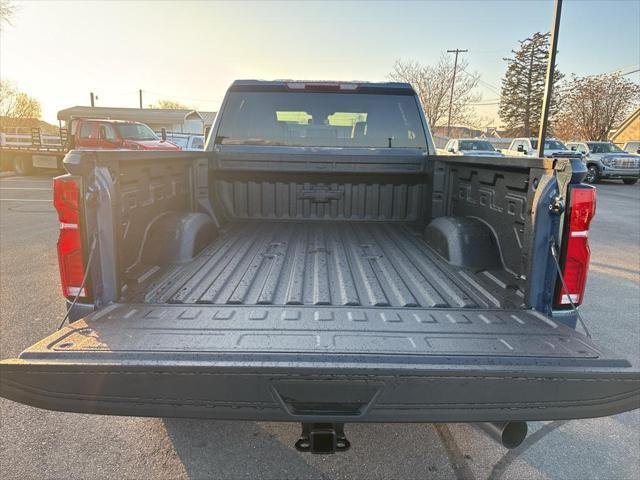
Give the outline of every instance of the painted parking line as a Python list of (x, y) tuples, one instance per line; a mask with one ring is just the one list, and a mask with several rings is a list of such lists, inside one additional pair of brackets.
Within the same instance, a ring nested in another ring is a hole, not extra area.
[(37, 189), (41, 188), (52, 189), (52, 185), (50, 182), (46, 183), (42, 182), (38, 183), (26, 183), (26, 184), (14, 182), (11, 183), (7, 182), (0, 182), (0, 188), (13, 189), (26, 189), (33, 188)]
[(9, 190), (15, 190), (22, 191), (35, 190), (48, 191), (52, 191), (52, 188), (29, 187), (0, 187), (0, 191)]
[(38, 178), (22, 177), (13, 177), (9, 178), (0, 178), (0, 183), (26, 182), (49, 182), (53, 181), (53, 178), (42, 177)]
[(0, 178), (0, 182), (9, 182), (9, 181), (13, 182), (18, 181), (37, 182), (41, 182), (50, 181), (54, 179), (51, 177), (3, 177), (5, 178)]
[(9, 201), (14, 202), (45, 202), (52, 203), (52, 199), (25, 199), (5, 198), (0, 198), (0, 202), (4, 201), (9, 202)]
[(52, 187), (52, 181), (31, 181), (17, 180), (9, 182), (0, 181), (0, 186), (4, 186), (8, 188), (18, 188), (23, 186), (26, 187), (42, 187), (47, 186)]

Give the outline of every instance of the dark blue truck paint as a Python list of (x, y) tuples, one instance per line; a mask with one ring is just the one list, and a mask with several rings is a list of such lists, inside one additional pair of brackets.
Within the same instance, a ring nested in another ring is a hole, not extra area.
[[(573, 329), (576, 316), (569, 310), (553, 312), (552, 299), (556, 278), (549, 242), (561, 238), (563, 215), (550, 212), (549, 204), (584, 174), (584, 167), (565, 159), (505, 158), (437, 155), (421, 109), (419, 113), (426, 138), (426, 148), (293, 147), (284, 145), (223, 145), (216, 141), (226, 99), (203, 152), (70, 152), (65, 168), (82, 181), (85, 236), (98, 239), (90, 276), (92, 304), (77, 305), (71, 316), (76, 321), (24, 351), (18, 358), (0, 362), (0, 395), (10, 399), (47, 409), (103, 414), (313, 422), (470, 422), (567, 419), (609, 415), (639, 407), (640, 366), (609, 352)], [(364, 84), (342, 94), (416, 95), (408, 84)], [(301, 93), (286, 82), (238, 81), (231, 91)], [(485, 248), (496, 248), (488, 262), (468, 254), (475, 244), (464, 236), (481, 238)], [(437, 229), (461, 227), (454, 242)], [(336, 87), (312, 85), (310, 91)], [(177, 238), (183, 243), (179, 247), (167, 243)]]

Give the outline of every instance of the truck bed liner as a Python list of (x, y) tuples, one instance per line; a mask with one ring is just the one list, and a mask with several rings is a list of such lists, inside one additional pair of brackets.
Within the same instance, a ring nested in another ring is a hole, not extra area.
[(523, 303), (523, 294), (515, 287), (512, 275), (504, 271), (472, 271), (455, 268), (443, 261), (422, 239), (419, 227), (401, 223), (335, 222), (259, 222), (233, 223), (190, 264), (176, 266), (155, 285), (147, 289), (144, 301), (151, 303), (270, 305), (306, 305), (446, 308), (451, 307), (478, 308), (517, 307)]
[[(289, 306), (246, 306), (114, 304), (72, 325), (54, 341), (48, 340), (36, 356), (61, 354), (69, 360), (79, 354), (85, 359), (90, 358), (93, 351), (119, 356), (128, 352), (152, 358), (154, 354), (172, 352), (182, 358), (206, 359), (223, 352), (252, 352), (252, 358), (284, 352), (330, 354), (364, 354), (477, 356), (506, 357), (527, 357), (579, 359), (597, 358), (602, 354), (587, 338), (533, 310), (388, 308)], [(27, 349), (20, 358), (29, 358), (30, 353)]]

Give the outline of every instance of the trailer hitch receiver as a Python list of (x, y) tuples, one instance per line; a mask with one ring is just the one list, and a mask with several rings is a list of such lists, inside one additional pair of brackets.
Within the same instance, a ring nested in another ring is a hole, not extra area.
[(295, 444), (295, 448), (299, 451), (317, 454), (331, 454), (348, 450), (350, 447), (350, 443), (347, 439), (344, 433), (344, 424), (340, 423), (302, 423), (302, 434)]

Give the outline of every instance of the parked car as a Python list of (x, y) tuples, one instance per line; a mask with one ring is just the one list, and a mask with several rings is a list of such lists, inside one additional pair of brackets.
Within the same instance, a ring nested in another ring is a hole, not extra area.
[(477, 156), (487, 156), (499, 157), (504, 156), (495, 149), (491, 143), (485, 140), (479, 139), (450, 139), (447, 143), (444, 150), (444, 154), (470, 155)]
[(176, 145), (180, 146), (182, 150), (193, 151), (201, 151), (204, 149), (205, 139), (204, 135), (189, 134), (177, 133), (167, 133), (167, 141), (168, 141)]
[(640, 154), (640, 140), (636, 140), (634, 141), (630, 141), (626, 142), (622, 148), (625, 152), (632, 154)]
[[(68, 174), (55, 178), (53, 196), (59, 219), (58, 257), (70, 323), (14, 358), (0, 362), (0, 396), (46, 409), (99, 414), (301, 422), (303, 431), (295, 446), (301, 452), (332, 453), (350, 448), (343, 425), (349, 422), (500, 422), (482, 426), (512, 448), (524, 439), (527, 420), (559, 420), (611, 415), (638, 408), (640, 400), (640, 364), (618, 356), (576, 330), (577, 308), (583, 302), (589, 261), (588, 230), (595, 211), (595, 187), (581, 183), (587, 169), (580, 159), (438, 156), (417, 95), (409, 84), (270, 81), (235, 81), (227, 93), (207, 146), (208, 162), (198, 152), (73, 151), (64, 159)], [(43, 306), (43, 322), (56, 320)]]
[[(537, 155), (538, 138), (530, 138), (522, 137), (513, 139), (508, 149), (502, 151), (503, 154), (509, 156), (523, 156), (536, 157)], [(545, 140), (544, 151), (544, 156), (554, 158), (566, 157), (567, 158), (579, 158), (580, 156), (566, 147), (560, 140), (550, 138)]]
[(593, 141), (582, 141), (580, 142), (571, 142), (567, 144), (572, 150), (580, 153), (584, 156), (588, 171), (586, 179), (589, 183), (596, 183), (602, 179), (620, 179), (626, 184), (635, 184), (640, 176), (640, 157), (626, 152), (611, 142)]

